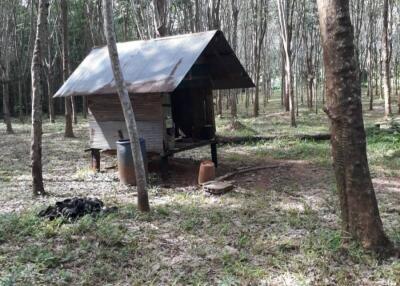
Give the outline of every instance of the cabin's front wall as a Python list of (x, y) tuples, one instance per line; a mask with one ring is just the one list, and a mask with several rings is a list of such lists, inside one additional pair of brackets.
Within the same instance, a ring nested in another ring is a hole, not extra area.
[[(122, 131), (124, 138), (128, 138), (128, 134), (122, 109), (119, 99), (117, 95), (93, 95), (88, 97), (89, 119), (90, 141), (90, 147), (105, 150), (116, 150), (116, 142), (119, 138), (118, 131)], [(138, 130), (140, 137), (146, 139), (146, 148), (148, 152), (163, 153), (163, 148), (164, 128), (162, 106), (162, 96), (159, 94), (137, 94), (130, 95), (137, 123)]]

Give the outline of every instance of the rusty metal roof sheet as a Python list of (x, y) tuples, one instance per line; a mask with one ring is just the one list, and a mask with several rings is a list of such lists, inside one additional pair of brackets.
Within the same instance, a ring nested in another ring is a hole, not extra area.
[[(206, 32), (161, 38), (143, 41), (126, 42), (117, 44), (121, 66), (128, 91), (132, 93), (143, 93), (170, 92), (174, 91), (188, 74), (190, 70), (202, 54), (208, 50), (207, 54), (217, 55), (217, 60), (212, 60), (212, 65), (209, 65), (210, 81), (211, 87), (215, 89), (224, 88), (237, 88), (254, 87), (253, 83), (234, 54), (221, 31), (210, 31)], [(59, 97), (96, 94), (107, 94), (116, 92), (115, 84), (107, 47), (93, 49), (56, 93), (53, 97)], [(223, 57), (217, 54), (222, 53)]]

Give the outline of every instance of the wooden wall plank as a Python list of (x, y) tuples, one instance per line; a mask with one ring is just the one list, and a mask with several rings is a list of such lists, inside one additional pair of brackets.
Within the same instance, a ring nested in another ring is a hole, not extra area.
[[(116, 142), (119, 138), (118, 137), (118, 130), (121, 130), (125, 138), (129, 136), (126, 128), (125, 121), (113, 121), (99, 122), (91, 120), (89, 121), (90, 139), (90, 144), (91, 148), (96, 148), (104, 150), (116, 150)], [(137, 121), (138, 130), (140, 137), (146, 139), (146, 148), (148, 152), (155, 152), (161, 154), (163, 151), (163, 137), (162, 122), (158, 121)]]
[[(105, 150), (113, 150), (117, 148), (115, 143), (118, 139), (118, 130), (122, 131), (125, 138), (128, 137), (125, 121), (119, 99), (117, 95), (93, 95), (88, 97), (89, 118), (90, 144), (91, 148), (97, 148)], [(148, 151), (152, 152), (163, 153), (163, 140), (164, 136), (163, 127), (162, 99), (160, 94), (142, 94), (138, 95), (130, 95), (135, 115), (140, 136), (146, 140), (146, 146)]]
[[(119, 121), (124, 120), (123, 114), (119, 99), (117, 95), (94, 95), (88, 97), (88, 105), (90, 112), (97, 121)], [(132, 103), (136, 118), (139, 121), (147, 121), (162, 120), (162, 99), (160, 94), (144, 94), (136, 95), (130, 95)]]

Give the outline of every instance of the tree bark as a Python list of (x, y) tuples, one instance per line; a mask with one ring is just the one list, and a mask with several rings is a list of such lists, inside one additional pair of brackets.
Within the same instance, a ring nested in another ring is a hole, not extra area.
[(359, 241), (364, 248), (379, 252), (387, 251), (392, 249), (392, 245), (384, 232), (371, 179), (366, 152), (366, 138), (362, 114), (361, 91), (361, 84), (359, 76), (359, 70), (355, 51), (353, 29), (350, 21), (349, 2), (342, 0), (317, 0), (324, 58), (328, 106), (324, 109), (331, 121), (331, 139), (334, 168), (341, 208), (342, 228), (344, 241), (349, 236)]
[[(48, 21), (45, 21), (43, 30), (44, 32), (41, 45), (42, 45), (42, 53), (43, 65), (46, 77), (47, 88), (48, 110), (49, 119), (51, 123), (55, 123), (55, 115), (53, 97), (52, 99), (53, 91), (54, 71), (53, 66), (54, 68), (55, 56), (52, 60), (52, 51), (50, 43), (51, 39), (49, 29)], [(44, 56), (46, 53), (46, 57)]]
[(253, 5), (254, 12), (256, 16), (255, 26), (254, 47), (254, 54), (255, 72), (254, 70), (255, 78), (255, 86), (256, 84), (254, 98), (253, 113), (254, 117), (259, 117), (259, 96), (260, 88), (261, 66), (261, 53), (267, 28), (267, 20), (268, 6), (268, 2), (260, 1), (260, 3), (256, 0), (254, 7)]
[(383, 22), (382, 45), (382, 53), (383, 75), (382, 73), (384, 99), (385, 113), (385, 117), (390, 116), (392, 112), (391, 107), (391, 100), (390, 77), (390, 55), (389, 51), (388, 22), (388, 17), (389, 5), (388, 0), (383, 0)]
[(32, 92), (32, 118), (31, 141), (31, 161), (32, 187), (33, 195), (45, 195), (45, 192), (43, 184), (42, 167), (42, 97), (44, 93), (43, 82), (41, 74), (42, 74), (42, 51), (43, 46), (41, 42), (44, 36), (44, 29), (46, 24), (49, 4), (47, 0), (39, 0), (39, 13), (37, 23), (36, 37), (33, 54), (31, 68)]
[(138, 200), (138, 207), (140, 211), (146, 212), (150, 211), (147, 191), (146, 186), (146, 178), (144, 164), (139, 139), (139, 134), (137, 128), (135, 117), (131, 101), (124, 80), (119, 60), (118, 52), (115, 38), (114, 25), (112, 15), (112, 0), (103, 0), (104, 26), (108, 49), (117, 90), (121, 103), (130, 140), (134, 163), (137, 184)]
[[(68, 33), (68, 7), (67, 0), (60, 0), (62, 29), (62, 53), (63, 59), (62, 57), (63, 73), (63, 79), (64, 83), (68, 78), (69, 74), (69, 56)], [(64, 137), (71, 138), (75, 137), (73, 130), (73, 124), (72, 97), (65, 97), (65, 128)]]
[(153, 0), (153, 3), (155, 11), (155, 25), (156, 37), (164, 37), (168, 35), (167, 18), (168, 20), (168, 6), (166, 0)]
[(52, 99), (53, 91), (53, 78), (52, 74), (53, 72), (52, 68), (49, 67), (47, 78), (47, 82), (48, 98), (48, 105), (49, 119), (51, 123), (55, 123), (55, 115), (53, 97)]
[[(236, 51), (237, 53), (237, 48), (238, 36), (237, 38), (238, 30), (238, 19), (239, 11), (237, 3), (237, 0), (231, 0), (232, 18), (233, 23), (232, 42), (232, 47), (235, 53)], [(237, 114), (237, 106), (236, 102), (237, 98), (237, 93), (235, 90), (231, 95), (230, 99), (231, 117), (231, 123), (233, 127), (235, 120), (236, 122)]]
[(6, 46), (9, 44), (8, 42), (10, 30), (11, 22), (7, 16), (5, 20), (4, 34), (5, 34), (4, 38), (5, 38), (4, 42), (5, 46), (0, 53), (2, 55), (4, 62), (4, 67), (0, 61), (0, 72), (2, 73), (3, 83), (3, 112), (4, 122), (6, 126), (6, 130), (7, 134), (14, 134), (11, 121), (10, 102), (9, 84), (10, 80), (9, 78), (10, 72), (10, 61), (9, 48)]
[(280, 27), (280, 33), (282, 41), (285, 63), (285, 97), (289, 106), (291, 125), (293, 127), (297, 127), (295, 115), (294, 96), (293, 82), (292, 61), (291, 37), (292, 29), (291, 25), (289, 25), (288, 21), (292, 22), (293, 10), (293, 3), (288, 0), (276, 0), (278, 8), (278, 15)]
[(396, 95), (398, 99), (398, 112), (400, 115), (400, 100), (399, 83), (399, 60), (397, 57), (395, 64), (395, 83)]
[[(6, 126), (6, 130), (7, 134), (14, 134), (13, 128), (12, 127), (10, 110), (9, 95), (9, 85), (6, 81), (4, 84), (3, 82), (3, 112), (4, 122)], [(6, 67), (5, 76), (6, 74), (5, 78), (9, 78), (7, 76), (8, 71), (8, 67)]]

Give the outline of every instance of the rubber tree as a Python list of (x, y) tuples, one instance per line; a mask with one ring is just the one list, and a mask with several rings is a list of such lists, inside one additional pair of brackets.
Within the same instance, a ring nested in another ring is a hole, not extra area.
[(42, 77), (43, 71), (42, 61), (44, 48), (41, 40), (46, 36), (45, 33), (48, 11), (49, 4), (48, 0), (39, 0), (39, 14), (37, 20), (36, 36), (31, 66), (32, 94), (32, 117), (31, 140), (31, 153), (30, 151), (31, 161), (32, 187), (33, 195), (45, 195), (42, 172), (42, 99), (44, 92), (43, 85), (44, 81)]
[(146, 186), (146, 177), (144, 164), (139, 139), (139, 135), (135, 118), (134, 112), (128, 91), (125, 85), (124, 78), (120, 64), (118, 53), (114, 28), (114, 23), (112, 15), (112, 0), (103, 0), (104, 29), (113, 73), (118, 95), (121, 103), (129, 136), (135, 169), (138, 197), (138, 207), (140, 211), (146, 212), (150, 211), (147, 191)]
[[(0, 78), (2, 87), (2, 91), (3, 103), (2, 101), (3, 109), (3, 116), (4, 122), (6, 126), (6, 134), (13, 134), (14, 132), (12, 126), (11, 118), (10, 93), (10, 64), (11, 52), (9, 47), (11, 43), (11, 29), (12, 23), (9, 15), (5, 9), (10, 7), (8, 5), (4, 5), (0, 11), (2, 15), (0, 25), (1, 23), (0, 44), (2, 47), (0, 54)], [(9, 4), (8, 2), (3, 4)]]
[(391, 107), (391, 98), (390, 75), (390, 59), (391, 55), (390, 50), (388, 21), (389, 7), (389, 0), (383, 0), (383, 14), (382, 18), (383, 20), (382, 43), (382, 61), (383, 67), (382, 65), (383, 74), (382, 72), (383, 77), (382, 78), (383, 84), (382, 88), (383, 88), (385, 111), (385, 117), (390, 116), (392, 112)]
[(156, 37), (164, 37), (168, 35), (168, 5), (167, 0), (153, 0), (153, 3), (155, 11), (155, 22), (154, 20), (155, 25), (155, 29)]
[[(235, 53), (237, 53), (238, 47), (238, 20), (239, 12), (240, 10), (238, 5), (237, 0), (231, 0), (232, 20), (233, 24), (232, 41), (232, 48)], [(237, 116), (237, 93), (238, 92), (234, 91), (230, 98), (231, 116), (231, 122), (232, 126), (234, 126)]]
[(285, 73), (285, 96), (288, 100), (289, 106), (291, 126), (296, 127), (297, 126), (296, 122), (295, 111), (294, 99), (293, 78), (292, 55), (292, 28), (294, 8), (295, 0), (276, 0), (278, 9), (278, 16), (279, 20), (280, 32), (282, 42), (284, 59), (281, 60), (284, 61)]
[(366, 150), (366, 137), (363, 120), (361, 96), (361, 85), (357, 55), (355, 50), (353, 29), (350, 19), (349, 2), (344, 0), (317, 0), (323, 50), (323, 57), (325, 69), (327, 105), (324, 109), (331, 121), (331, 138), (333, 163), (340, 203), (343, 237), (344, 242), (348, 236), (359, 241), (364, 248), (379, 252), (385, 252), (392, 249), (392, 245), (384, 231), (370, 174)]
[[(60, 3), (61, 10), (62, 44), (62, 59), (63, 81), (65, 82), (68, 78), (70, 70), (69, 67), (69, 55), (68, 32), (68, 6), (67, 0), (61, 0)], [(73, 97), (65, 97), (65, 129), (64, 136), (68, 138), (74, 138), (73, 126), (72, 122), (73, 122)]]

